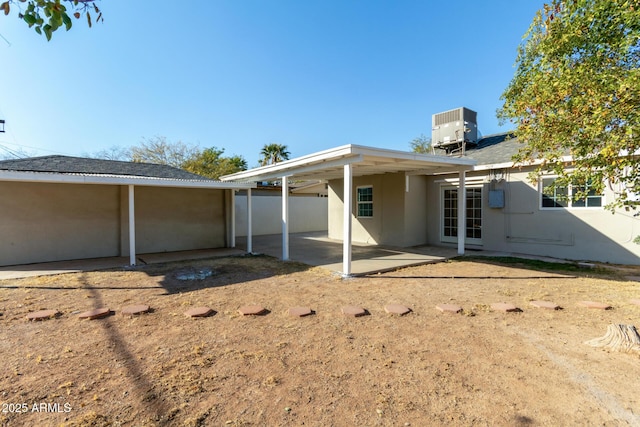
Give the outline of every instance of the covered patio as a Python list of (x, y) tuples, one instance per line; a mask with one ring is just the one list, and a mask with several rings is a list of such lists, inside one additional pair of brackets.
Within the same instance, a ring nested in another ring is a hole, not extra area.
[[(356, 244), (352, 245), (352, 275), (359, 276), (397, 269), (402, 267), (443, 261), (457, 255), (456, 249), (426, 246), (411, 248), (400, 248), (372, 245)], [(327, 238), (326, 232), (290, 233), (291, 260), (326, 269), (333, 272), (342, 272), (342, 242)], [(108, 257), (106, 258), (83, 259), (0, 267), (0, 280), (100, 270), (130, 268), (129, 257)], [(236, 247), (146, 254), (137, 254), (138, 265), (153, 264), (246, 255), (247, 237), (236, 237)], [(282, 248), (280, 235), (253, 236), (253, 243), (257, 253), (280, 258)]]
[[(439, 262), (455, 257), (458, 253), (455, 249), (443, 247), (423, 246), (404, 248), (377, 245), (352, 243), (351, 275), (360, 276), (389, 271), (408, 266)], [(332, 272), (342, 273), (342, 242), (327, 238), (326, 232), (309, 232), (289, 234), (290, 260), (326, 269)], [(282, 252), (282, 241), (279, 235), (253, 236), (253, 242), (256, 252), (275, 257), (280, 257)], [(237, 249), (246, 249), (246, 237), (237, 237)]]
[[(354, 268), (354, 246), (352, 238), (354, 212), (353, 181), (355, 177), (391, 174), (404, 174), (405, 182), (405, 191), (409, 193), (410, 177), (421, 175), (458, 174), (458, 207), (457, 211), (458, 235), (457, 254), (464, 255), (465, 219), (465, 180), (466, 172), (473, 169), (476, 161), (468, 159), (414, 153), (354, 145), (345, 145), (294, 159), (237, 173), (222, 177), (222, 181), (251, 182), (277, 180), (281, 181), (282, 193), (282, 230), (281, 259), (286, 260), (292, 259), (289, 231), (289, 193), (288, 189), (290, 180), (343, 180), (342, 199), (342, 259), (340, 268), (335, 268), (346, 277), (358, 272)], [(370, 252), (370, 259), (399, 256), (390, 251), (380, 257)], [(253, 243), (250, 228), (247, 252), (253, 252)], [(300, 260), (302, 255), (297, 252), (294, 258)], [(318, 265), (313, 262), (307, 262), (313, 265)], [(407, 251), (403, 247), (402, 254)]]

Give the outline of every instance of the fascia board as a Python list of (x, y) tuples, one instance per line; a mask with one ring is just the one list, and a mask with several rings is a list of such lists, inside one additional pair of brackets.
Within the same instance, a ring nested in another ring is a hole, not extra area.
[(477, 163), (476, 160), (468, 158), (454, 158), (446, 156), (439, 156), (428, 154), (416, 153), (401, 151), (354, 145), (356, 146), (351, 146), (353, 153), (374, 157), (381, 157), (399, 160), (420, 161), (439, 165), (464, 166), (474, 167)]
[(49, 183), (76, 184), (111, 185), (130, 185), (164, 187), (192, 188), (229, 189), (241, 189), (256, 188), (255, 183), (249, 183), (227, 182), (167, 179), (163, 178), (135, 177), (109, 176), (84, 175), (80, 174), (65, 174), (41, 172), (0, 171), (0, 181), (26, 182)]
[(359, 155), (355, 156), (345, 157), (332, 160), (328, 160), (306, 166), (302, 166), (285, 168), (280, 168), (280, 170), (273, 171), (270, 173), (263, 173), (253, 178), (259, 181), (278, 179), (283, 177), (287, 177), (298, 174), (304, 174), (323, 170), (323, 169), (340, 167), (348, 164), (361, 162), (364, 158)]
[[(314, 163), (321, 165), (330, 160), (338, 160), (347, 158), (353, 155), (352, 146), (348, 145), (328, 150), (286, 161), (275, 164), (260, 167), (220, 177), (221, 181), (230, 181), (235, 180), (239, 181), (250, 180), (266, 180), (265, 176), (276, 177), (288, 176), (292, 174), (285, 172), (293, 169), (302, 167)], [(354, 161), (347, 161), (351, 163)]]

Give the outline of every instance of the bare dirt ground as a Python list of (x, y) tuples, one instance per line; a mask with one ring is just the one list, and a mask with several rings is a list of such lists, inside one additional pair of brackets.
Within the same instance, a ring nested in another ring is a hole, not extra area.
[[(542, 271), (527, 265), (503, 265), (481, 260), (464, 260), (407, 268), (389, 273), (343, 281), (323, 270), (263, 257), (217, 259), (149, 266), (130, 271), (106, 271), (1, 281), (0, 286), (0, 379), (1, 425), (15, 426), (287, 426), (566, 425), (640, 425), (640, 356), (636, 353), (620, 353), (589, 347), (583, 341), (602, 336), (610, 323), (640, 324), (640, 307), (628, 301), (640, 297), (640, 283), (626, 280), (623, 272), (581, 271)], [(193, 266), (213, 268), (214, 275), (203, 280), (179, 281), (176, 274)], [(102, 320), (78, 320), (78, 312), (106, 306), (117, 312)], [(28, 322), (27, 313), (43, 309), (58, 309), (62, 315), (52, 320)], [(153, 312), (135, 317), (122, 316), (121, 307), (140, 303), (151, 305)], [(263, 316), (243, 317), (236, 312), (239, 306), (256, 303), (270, 310)], [(217, 312), (208, 318), (193, 319), (183, 316), (187, 308), (208, 305)], [(386, 314), (382, 306), (391, 303), (407, 304), (414, 311), (402, 317)], [(344, 305), (360, 305), (370, 315), (349, 319), (339, 312)], [(495, 302), (511, 302), (523, 310), (518, 313), (493, 312), (488, 306)], [(443, 314), (434, 308), (439, 303), (455, 303), (465, 308), (463, 314)], [(530, 300), (551, 300), (564, 308), (555, 312), (529, 306)], [(604, 311), (577, 306), (581, 300), (605, 301), (615, 308)], [(316, 314), (294, 319), (286, 313), (293, 306), (309, 306)]]

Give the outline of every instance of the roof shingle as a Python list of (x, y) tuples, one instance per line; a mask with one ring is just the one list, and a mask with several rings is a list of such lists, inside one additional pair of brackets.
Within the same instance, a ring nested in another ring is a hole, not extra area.
[(467, 146), (464, 157), (468, 157), (477, 161), (478, 165), (482, 165), (508, 163), (513, 161), (513, 156), (520, 150), (520, 144), (517, 138), (515, 138), (511, 132), (489, 135), (484, 137), (479, 140), (477, 146)]
[(35, 157), (30, 158), (0, 161), (0, 170), (31, 172), (41, 172), (67, 174), (106, 175), (133, 176), (141, 177), (186, 180), (200, 180), (211, 181), (208, 178), (166, 165), (86, 158), (55, 155)]

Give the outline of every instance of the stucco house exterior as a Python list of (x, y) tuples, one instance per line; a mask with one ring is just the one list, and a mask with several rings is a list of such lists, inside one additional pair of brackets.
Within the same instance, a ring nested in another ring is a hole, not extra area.
[[(634, 242), (640, 231), (640, 218), (632, 211), (617, 210), (614, 215), (603, 207), (614, 198), (614, 192), (608, 188), (603, 195), (591, 193), (585, 199), (569, 202), (561, 200), (560, 194), (547, 194), (543, 189), (553, 180), (554, 176), (542, 176), (537, 184), (530, 183), (528, 175), (535, 166), (515, 165), (511, 158), (519, 149), (519, 142), (507, 134), (478, 136), (474, 111), (461, 108), (433, 115), (434, 143), (435, 148), (433, 154), (419, 154), (352, 145), (338, 147), (283, 162), (230, 175), (221, 179), (249, 182), (255, 180), (282, 179), (285, 184), (287, 179), (322, 179), (326, 181), (328, 193), (328, 238), (343, 240), (343, 274), (350, 274), (350, 242), (407, 247), (420, 245), (457, 246), (460, 255), (469, 250), (483, 250), (554, 257), (564, 259), (640, 265), (640, 245)], [(283, 237), (283, 258), (287, 260), (286, 237)], [(286, 203), (282, 202), (283, 224), (286, 224)], [(571, 195), (572, 188), (557, 190)]]
[(45, 156), (33, 158), (0, 161), (0, 266), (78, 259), (125, 256), (135, 265), (137, 254), (229, 247), (234, 246), (233, 196), (236, 190), (254, 188), (253, 184), (225, 183), (204, 178), (170, 166), (61, 156)]
[[(464, 189), (466, 172), (472, 170), (476, 160), (415, 153), (349, 144), (297, 158), (221, 177), (222, 181), (253, 182), (279, 179), (282, 184), (282, 259), (289, 260), (289, 197), (288, 184), (290, 180), (321, 179), (327, 181), (328, 193), (328, 236), (343, 241), (342, 275), (347, 276), (351, 274), (352, 242), (364, 242), (400, 246), (410, 246), (426, 243), (427, 224), (431, 210), (426, 201), (427, 190), (425, 176), (448, 174), (458, 174), (459, 186)], [(464, 253), (463, 225), (465, 210), (457, 211), (459, 228), (458, 253)]]
[[(622, 264), (640, 264), (640, 247), (633, 239), (640, 234), (640, 219), (634, 211), (617, 210), (614, 214), (603, 207), (615, 196), (609, 188), (603, 194), (590, 194), (586, 199), (574, 202), (565, 202), (544, 193), (543, 189), (554, 176), (544, 176), (535, 184), (530, 181), (528, 175), (534, 168), (515, 165), (511, 159), (519, 147), (518, 141), (507, 134), (482, 137), (475, 146), (454, 157), (471, 159), (477, 162), (465, 177), (465, 250), (484, 250), (555, 257), (560, 259), (594, 261)], [(354, 222), (353, 241), (405, 247), (419, 245), (453, 246), (458, 244), (458, 174), (412, 175), (398, 174), (376, 174), (354, 178), (354, 191), (359, 194), (352, 208)], [(337, 239), (341, 237), (342, 180), (329, 180), (329, 237)]]

